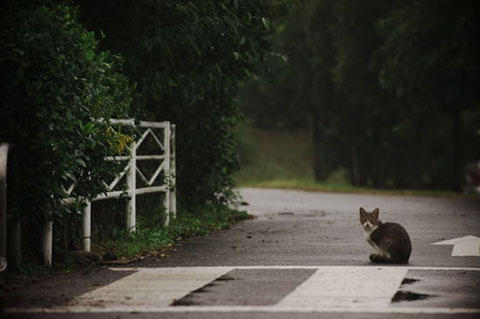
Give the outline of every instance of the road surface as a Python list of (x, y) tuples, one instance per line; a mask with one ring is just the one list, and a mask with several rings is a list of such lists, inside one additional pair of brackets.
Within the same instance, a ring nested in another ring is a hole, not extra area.
[[(240, 223), (230, 229), (216, 232), (212, 236), (196, 238), (185, 243), (169, 258), (141, 262), (128, 267), (104, 269), (82, 279), (79, 291), (66, 298), (46, 297), (50, 302), (30, 300), (28, 305), (20, 304), (6, 310), (9, 317), (28, 318), (297, 318), (421, 318), (480, 318), (480, 202), (476, 200), (439, 198), (325, 193), (260, 189), (241, 189), (243, 199), (249, 204), (241, 207), (257, 217)], [(380, 265), (370, 263), (368, 259), (371, 249), (364, 239), (358, 216), (359, 206), (369, 210), (379, 207), (381, 221), (392, 221), (402, 224), (408, 231), (412, 240), (412, 253), (409, 265)], [(56, 287), (51, 287), (49, 294), (55, 296)]]

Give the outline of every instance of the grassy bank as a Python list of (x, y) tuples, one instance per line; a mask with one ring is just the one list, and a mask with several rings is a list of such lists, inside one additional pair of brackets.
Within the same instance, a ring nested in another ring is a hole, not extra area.
[(120, 230), (110, 239), (99, 243), (95, 248), (95, 253), (101, 256), (107, 253), (126, 258), (152, 254), (164, 257), (168, 254), (169, 249), (177, 242), (199, 235), (207, 235), (214, 230), (223, 229), (228, 229), (235, 221), (246, 219), (249, 217), (246, 212), (233, 210), (223, 206), (211, 206), (194, 214), (183, 212), (178, 214), (176, 219), (172, 220), (168, 227), (162, 227), (150, 216), (143, 216), (140, 220), (137, 229), (134, 233), (129, 234), (124, 230)]
[(168, 227), (163, 227), (163, 211), (155, 210), (144, 211), (137, 216), (137, 230), (133, 233), (128, 233), (123, 227), (110, 223), (111, 229), (108, 236), (95, 240), (99, 235), (93, 237), (95, 241), (92, 245), (92, 253), (87, 253), (73, 250), (65, 255), (55, 255), (53, 267), (48, 267), (29, 259), (25, 259), (19, 268), (9, 268), (8, 273), (13, 275), (18, 274), (30, 276), (40, 276), (62, 272), (69, 272), (74, 270), (89, 271), (100, 263), (104, 263), (107, 258), (112, 259), (112, 263), (121, 263), (129, 261), (133, 261), (146, 256), (152, 256), (161, 258), (169, 256), (177, 243), (189, 239), (194, 240), (194, 236), (200, 235), (205, 236), (216, 230), (227, 229), (235, 222), (250, 218), (246, 212), (234, 210), (224, 206), (211, 206), (204, 208), (195, 213), (179, 212), (176, 219), (171, 220)]
[(284, 189), (301, 190), (306, 191), (329, 192), (358, 193), (367, 194), (403, 195), (408, 196), (430, 196), (453, 197), (458, 197), (462, 195), (451, 191), (433, 190), (421, 190), (381, 189), (362, 187), (357, 187), (346, 184), (340, 184), (325, 182), (323, 183), (310, 180), (286, 180), (276, 179), (278, 180), (273, 180), (258, 182), (245, 183), (241, 184), (241, 187), (270, 188)]
[(388, 189), (378, 189), (366, 187), (357, 187), (350, 184), (347, 171), (341, 168), (334, 172), (324, 181), (320, 182), (314, 181), (312, 167), (313, 158), (311, 144), (311, 134), (307, 131), (300, 131), (294, 132), (254, 128), (248, 125), (243, 125), (237, 128), (237, 136), (240, 146), (241, 169), (237, 176), (237, 183), (239, 187), (248, 187), (294, 189), (309, 191), (339, 192), (377, 194), (394, 194), (416, 196), (441, 196), (456, 197), (461, 195), (451, 191), (435, 190), (410, 190)]
[(236, 178), (239, 185), (243, 186), (266, 182), (274, 180), (313, 180), (311, 142), (310, 133), (306, 131), (291, 132), (287, 131), (270, 130), (253, 128), (247, 125), (243, 125), (238, 127), (236, 132), (239, 143), (239, 151), (241, 163), (241, 169)]

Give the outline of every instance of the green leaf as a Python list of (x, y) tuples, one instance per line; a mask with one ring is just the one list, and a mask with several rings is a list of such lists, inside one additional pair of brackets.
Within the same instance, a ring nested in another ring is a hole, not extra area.
[(267, 18), (262, 17), (261, 20), (266, 30), (270, 30), (270, 23)]

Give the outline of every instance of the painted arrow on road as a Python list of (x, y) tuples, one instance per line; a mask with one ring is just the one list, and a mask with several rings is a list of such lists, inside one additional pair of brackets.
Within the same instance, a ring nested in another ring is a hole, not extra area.
[(466, 236), (452, 239), (438, 242), (431, 244), (434, 245), (453, 245), (452, 256), (480, 256), (480, 238), (472, 235), (468, 235)]

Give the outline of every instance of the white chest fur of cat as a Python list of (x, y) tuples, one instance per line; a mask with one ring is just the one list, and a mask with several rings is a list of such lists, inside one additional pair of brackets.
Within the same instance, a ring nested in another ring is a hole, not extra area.
[(389, 253), (385, 251), (380, 247), (372, 240), (370, 239), (370, 235), (371, 235), (373, 231), (375, 231), (377, 227), (375, 227), (370, 230), (371, 231), (366, 231), (364, 228), (364, 236), (366, 240), (374, 249), (377, 255), (379, 255), (389, 258), (391, 257)]
[(388, 222), (384, 223), (379, 220), (379, 209), (377, 208), (371, 212), (367, 212), (362, 208), (360, 208), (360, 223), (362, 224), (364, 231), (364, 235), (367, 241), (376, 251), (369, 256), (371, 262), (378, 263), (397, 263), (406, 264), (408, 263), (412, 248), (410, 238), (404, 227), (399, 224)]

